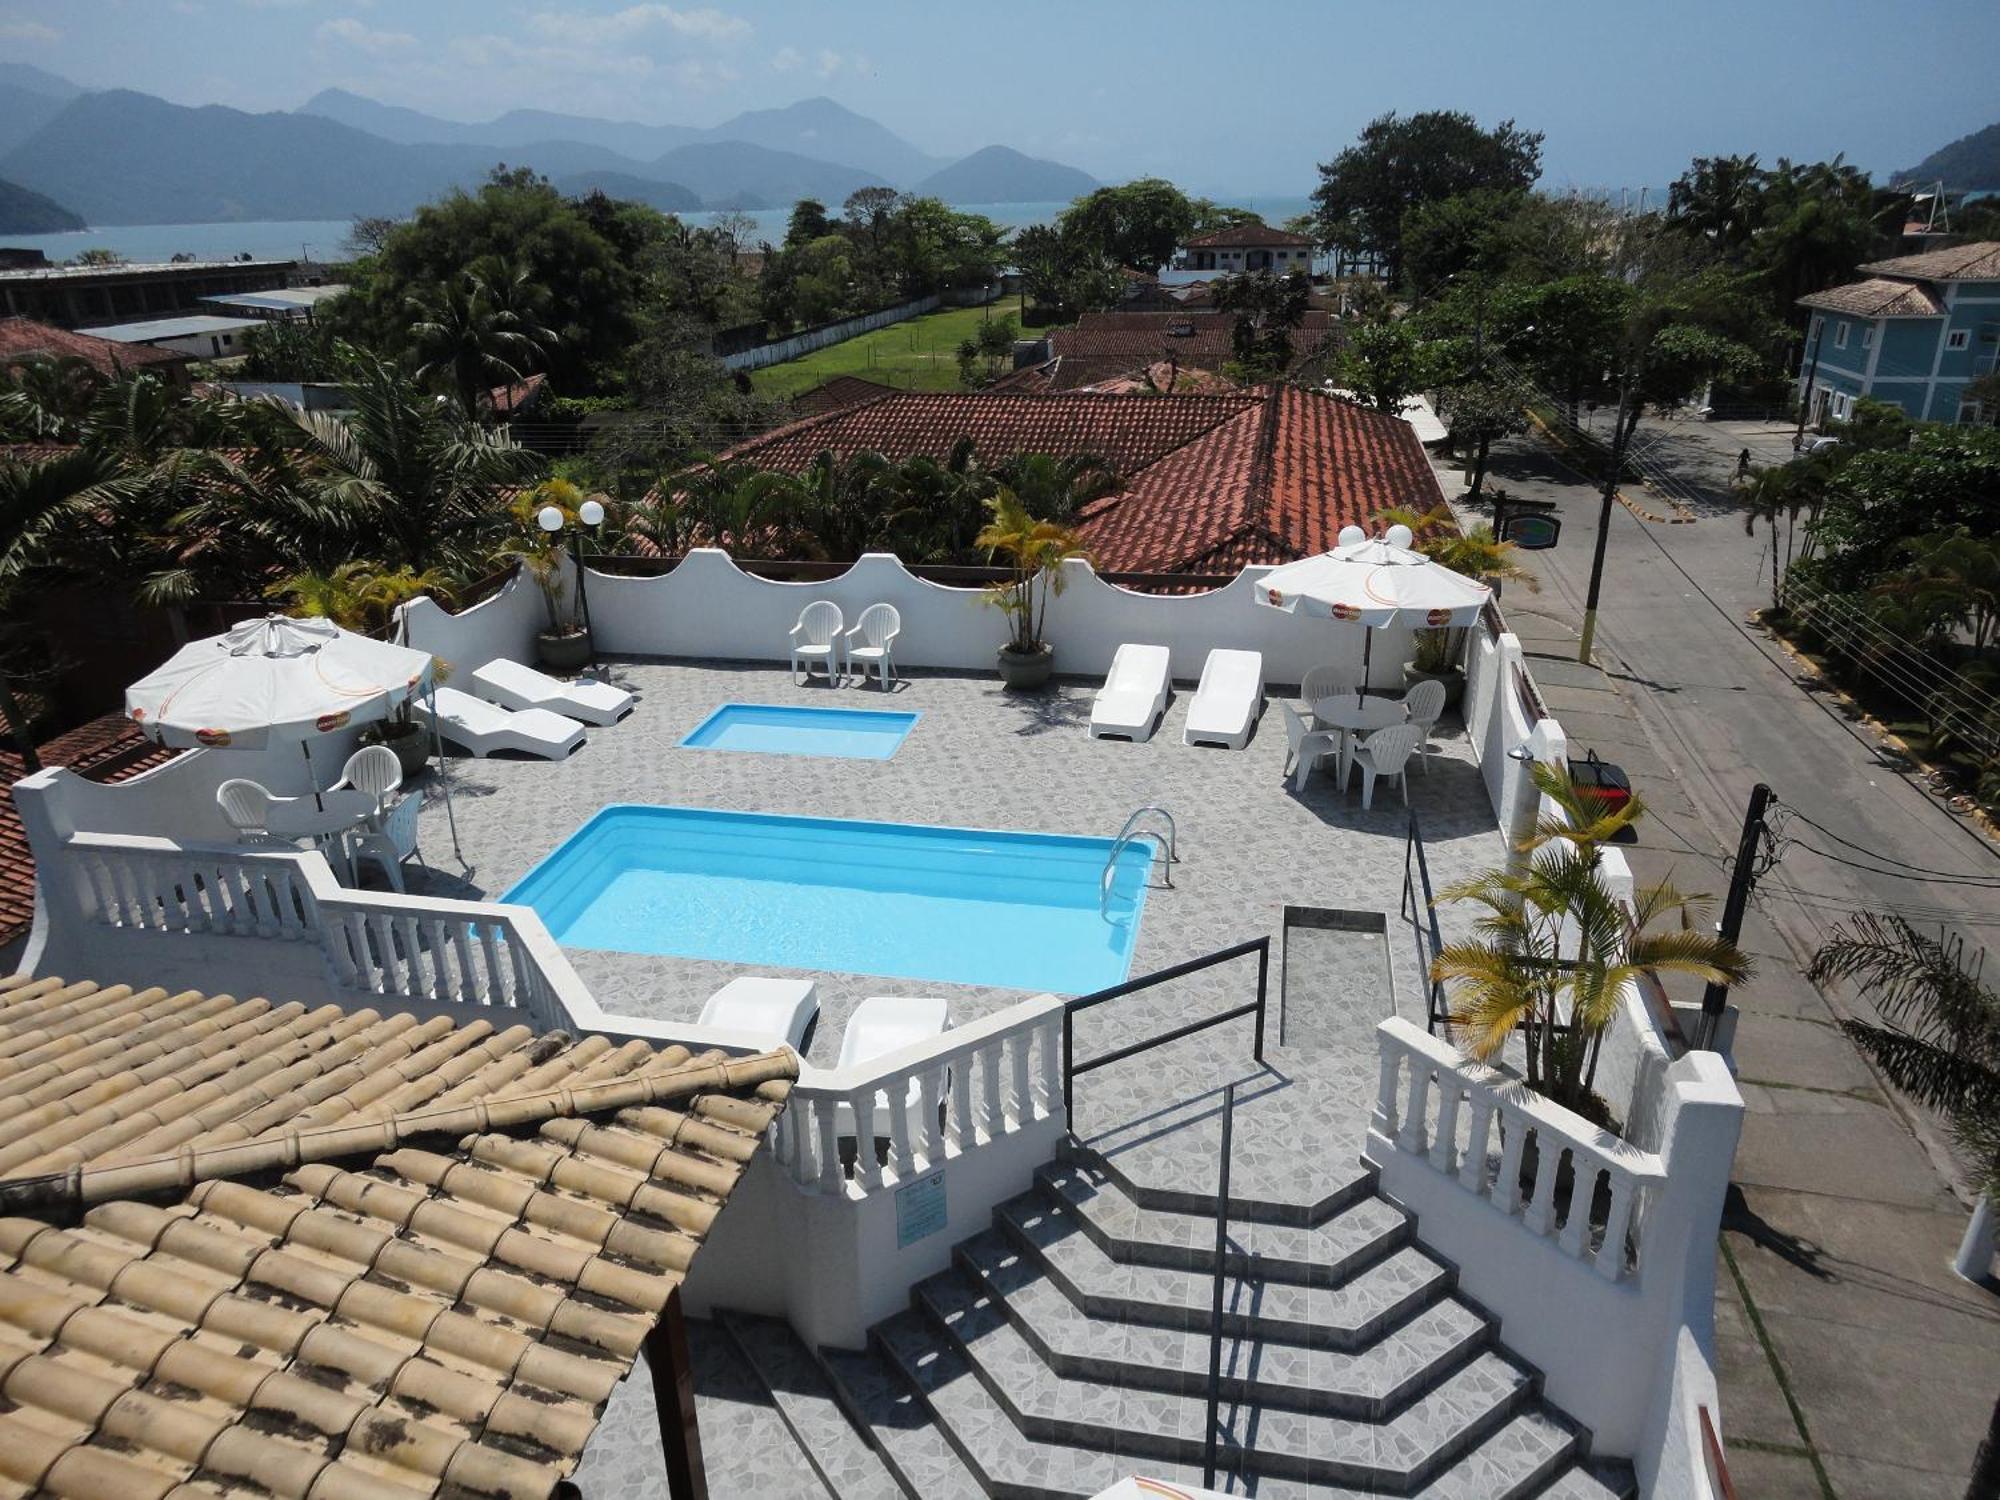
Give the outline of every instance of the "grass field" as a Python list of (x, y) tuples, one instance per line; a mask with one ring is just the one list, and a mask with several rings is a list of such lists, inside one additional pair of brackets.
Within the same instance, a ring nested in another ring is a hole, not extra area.
[(975, 334), (983, 320), (1010, 315), (1016, 305), (1010, 300), (983, 307), (945, 309), (877, 330), (753, 374), (753, 381), (759, 393), (781, 397), (793, 395), (839, 375), (854, 375), (909, 390), (944, 391), (961, 389), (955, 350), (961, 341)]

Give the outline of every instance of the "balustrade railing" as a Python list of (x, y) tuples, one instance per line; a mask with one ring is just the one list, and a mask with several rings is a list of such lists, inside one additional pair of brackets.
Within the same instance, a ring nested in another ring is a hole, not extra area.
[(867, 1194), (935, 1169), (947, 1160), (1061, 1112), (1063, 1002), (1044, 996), (948, 1031), (944, 1035), (841, 1070), (806, 1069), (792, 1090), (772, 1143), (776, 1160), (795, 1184), (807, 1192)]
[(1659, 1155), (1638, 1150), (1568, 1110), (1529, 1091), (1520, 1081), (1462, 1057), (1455, 1049), (1398, 1018), (1377, 1027), (1380, 1079), (1372, 1132), (1408, 1158), (1422, 1161), (1537, 1237), (1552, 1237), (1564, 1254), (1590, 1264), (1605, 1280), (1620, 1281), (1638, 1268), (1647, 1202), (1665, 1180), (1667, 1170)]
[(64, 846), (84, 917), (108, 928), (192, 935), (213, 935), (316, 944), (339, 990), (385, 998), (519, 1009), (540, 1030), (568, 1025), (569, 999), (585, 998), (583, 988), (532, 911), (492, 903), (448, 900), (346, 889), (335, 881), (321, 858), (288, 851), (188, 845), (157, 838), (77, 833)]

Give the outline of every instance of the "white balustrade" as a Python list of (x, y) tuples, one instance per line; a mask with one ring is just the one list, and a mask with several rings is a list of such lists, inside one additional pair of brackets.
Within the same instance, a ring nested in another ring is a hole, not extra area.
[(1659, 1155), (1634, 1148), (1574, 1113), (1528, 1090), (1524, 1083), (1461, 1056), (1454, 1047), (1397, 1018), (1377, 1027), (1380, 1073), (1372, 1137), (1456, 1183), (1535, 1237), (1550, 1237), (1564, 1254), (1591, 1264), (1604, 1279), (1617, 1282), (1638, 1268), (1644, 1202), (1664, 1182), (1667, 1170)]
[(600, 1014), (535, 914), (527, 908), (346, 889), (338, 884), (322, 857), (292, 851), (190, 846), (161, 838), (77, 833), (64, 844), (76, 905), (90, 922), (117, 929), (311, 943), (319, 946), (333, 986), (346, 993), (455, 1005), (514, 1008), (540, 1030), (564, 1027)]
[(772, 1147), (779, 1165), (796, 1185), (808, 1192), (865, 1196), (920, 1175), (984, 1145), (1020, 1131), (1060, 1111), (1060, 1038), (1062, 1001), (1042, 996), (883, 1056), (838, 1071), (803, 1067)]

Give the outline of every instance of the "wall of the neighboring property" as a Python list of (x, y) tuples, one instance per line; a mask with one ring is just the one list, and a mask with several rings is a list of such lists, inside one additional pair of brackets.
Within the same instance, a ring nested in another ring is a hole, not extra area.
[[(722, 551), (700, 549), (662, 577), (624, 577), (590, 571), (586, 588), (596, 643), (607, 654), (775, 661), (787, 659), (789, 629), (809, 601), (831, 599), (850, 624), (872, 603), (896, 606), (903, 624), (894, 649), (899, 665), (990, 672), (1006, 635), (1006, 622), (981, 589), (946, 586), (918, 579), (890, 554), (870, 554), (836, 579), (808, 583), (776, 582), (745, 573)], [(1267, 569), (1248, 569), (1224, 589), (1193, 595), (1142, 594), (1104, 582), (1082, 560), (1065, 564), (1065, 587), (1049, 604), (1045, 634), (1055, 647), (1057, 672), (1101, 678), (1121, 642), (1167, 645), (1176, 679), (1196, 681), (1211, 648), (1241, 648), (1262, 652), (1266, 684), (1294, 685), (1315, 665), (1338, 665), (1360, 675), (1365, 633), (1363, 628), (1289, 614), (1256, 602), (1252, 585)], [(410, 644), (446, 658), (463, 675), (499, 654), (531, 662), (541, 603), (532, 585), (516, 579), (500, 596), (454, 616), (424, 599), (406, 609)], [(1395, 628), (1373, 632), (1370, 685), (1401, 692), (1401, 666), (1412, 654), (1411, 631)]]

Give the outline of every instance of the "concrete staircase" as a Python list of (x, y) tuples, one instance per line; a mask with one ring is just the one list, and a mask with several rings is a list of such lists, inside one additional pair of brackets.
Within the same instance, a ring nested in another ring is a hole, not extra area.
[[(1181, 1484), (1201, 1484), (1214, 1269), (1213, 1210), (1189, 1193), (1133, 1187), (1099, 1159), (1074, 1149), (1038, 1173), (1034, 1190), (999, 1206), (992, 1227), (955, 1247), (952, 1268), (916, 1286), (910, 1308), (875, 1327), (867, 1351), (808, 1350), (783, 1323), (728, 1314), (721, 1318), (829, 1494), (842, 1500), (1087, 1497), (1133, 1473)], [(1454, 1294), (1454, 1273), (1417, 1244), (1406, 1219), (1363, 1178), (1334, 1202), (1314, 1208), (1235, 1199), (1225, 1260), (1218, 1490), (1269, 1497), (1406, 1495), (1467, 1500), (1610, 1500), (1635, 1494), (1629, 1467), (1589, 1461), (1587, 1436), (1539, 1398), (1539, 1377), (1499, 1347), (1487, 1317)]]

